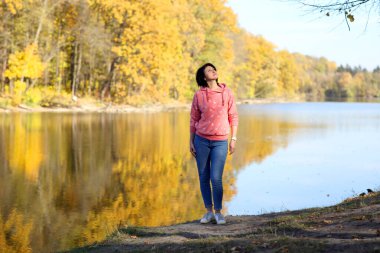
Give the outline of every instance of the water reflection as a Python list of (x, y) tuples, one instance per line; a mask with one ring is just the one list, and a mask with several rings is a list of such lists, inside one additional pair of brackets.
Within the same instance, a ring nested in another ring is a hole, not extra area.
[[(131, 114), (66, 114), (44, 113), (22, 114), (24, 113), (0, 114), (0, 247), (9, 252), (48, 252), (68, 249), (102, 240), (120, 226), (129, 225), (157, 226), (182, 222), (197, 219), (203, 212), (195, 161), (188, 150), (189, 132), (189, 111)], [(239, 141), (235, 155), (227, 159), (224, 177), (224, 201), (230, 201), (236, 193), (235, 184), (237, 170), (253, 162), (260, 162), (280, 148), (287, 146), (289, 137), (301, 126), (272, 117), (260, 118), (242, 113), (238, 135)]]

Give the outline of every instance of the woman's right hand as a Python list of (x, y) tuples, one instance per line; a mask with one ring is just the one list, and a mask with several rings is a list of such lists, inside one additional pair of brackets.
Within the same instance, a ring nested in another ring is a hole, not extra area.
[(196, 156), (196, 152), (193, 141), (190, 141), (190, 151), (195, 158)]

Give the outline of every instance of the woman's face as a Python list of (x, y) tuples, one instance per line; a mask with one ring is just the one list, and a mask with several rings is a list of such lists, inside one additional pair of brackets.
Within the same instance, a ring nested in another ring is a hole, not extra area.
[(204, 71), (206, 81), (213, 80), (219, 79), (218, 78), (217, 71), (211, 66), (207, 66)]

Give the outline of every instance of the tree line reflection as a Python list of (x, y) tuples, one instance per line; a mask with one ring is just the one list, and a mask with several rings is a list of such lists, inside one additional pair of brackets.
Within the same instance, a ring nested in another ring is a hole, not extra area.
[[(103, 240), (119, 227), (127, 225), (140, 226), (154, 226), (167, 225), (197, 219), (204, 211), (201, 198), (195, 161), (189, 151), (189, 111), (172, 112), (129, 114), (34, 113), (30, 114), (16, 113), (0, 114), (0, 247), (7, 252), (46, 252), (69, 249)], [(224, 176), (224, 202), (231, 200), (236, 193), (235, 183), (237, 171), (252, 162), (260, 162), (282, 147), (286, 147), (290, 135), (297, 129), (297, 125), (272, 118), (263, 118), (252, 115), (241, 115), (236, 153), (227, 159)]]

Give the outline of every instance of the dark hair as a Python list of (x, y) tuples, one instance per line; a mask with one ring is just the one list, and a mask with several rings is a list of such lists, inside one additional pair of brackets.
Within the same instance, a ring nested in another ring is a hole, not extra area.
[[(208, 85), (205, 79), (205, 75), (204, 71), (207, 66), (211, 66), (215, 71), (217, 70), (215, 66), (214, 65), (210, 63), (206, 63), (197, 70), (196, 75), (196, 81), (198, 85), (198, 86), (203, 87), (208, 87)], [(218, 83), (218, 79), (216, 79), (217, 84)]]

